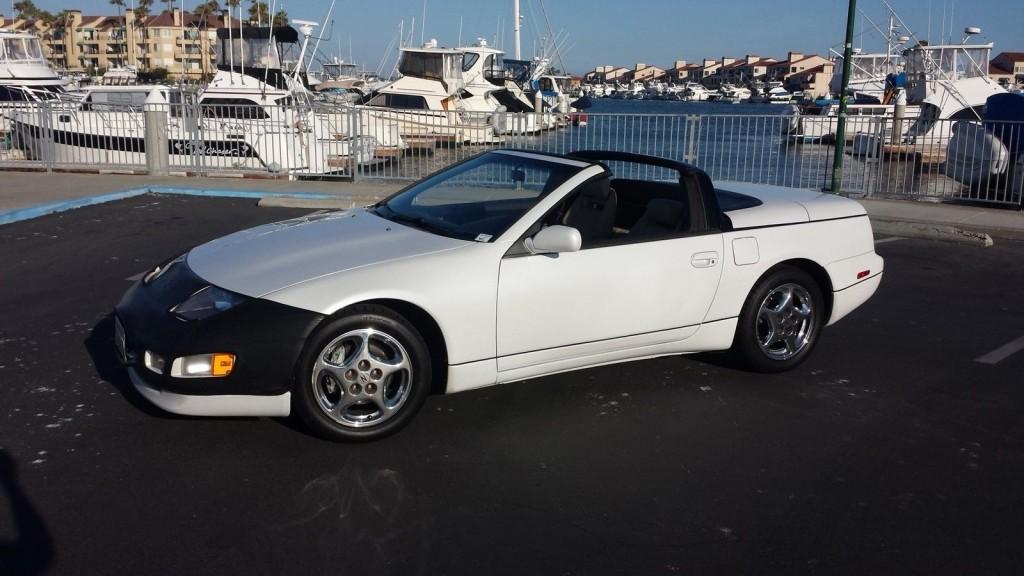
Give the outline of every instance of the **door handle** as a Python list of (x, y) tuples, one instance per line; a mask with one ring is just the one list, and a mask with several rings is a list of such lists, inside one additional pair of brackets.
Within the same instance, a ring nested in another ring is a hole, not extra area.
[(713, 252), (704, 252), (696, 253), (692, 256), (691, 265), (697, 268), (707, 268), (714, 267), (717, 263), (719, 259), (719, 253), (711, 251)]

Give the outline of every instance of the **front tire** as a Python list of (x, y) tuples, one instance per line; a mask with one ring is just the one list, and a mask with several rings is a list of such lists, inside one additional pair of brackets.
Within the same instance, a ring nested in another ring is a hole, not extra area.
[(808, 357), (816, 344), (822, 329), (826, 312), (821, 289), (816, 281), (804, 271), (794, 267), (784, 266), (774, 270), (759, 281), (746, 300), (740, 314), (732, 351), (741, 361), (755, 371), (767, 373), (782, 372), (796, 367)]
[(311, 432), (328, 439), (346, 441), (365, 441), (377, 439), (395, 432), (408, 423), (424, 403), (431, 386), (431, 359), (428, 346), (414, 326), (398, 313), (386, 307), (374, 305), (357, 305), (345, 311), (343, 316), (329, 321), (311, 336), (304, 350), (296, 380), (293, 407), (298, 417)]

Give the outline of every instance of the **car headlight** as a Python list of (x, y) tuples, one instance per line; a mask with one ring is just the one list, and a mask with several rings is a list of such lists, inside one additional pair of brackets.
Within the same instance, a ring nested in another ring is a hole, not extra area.
[(204, 319), (228, 310), (245, 301), (246, 297), (222, 289), (215, 286), (208, 286), (192, 294), (192, 295), (183, 302), (173, 307), (170, 311), (180, 319), (188, 321)]

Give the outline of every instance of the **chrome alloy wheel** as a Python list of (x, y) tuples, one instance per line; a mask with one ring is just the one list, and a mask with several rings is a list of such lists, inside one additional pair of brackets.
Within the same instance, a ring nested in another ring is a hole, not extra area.
[(761, 350), (772, 360), (787, 360), (799, 354), (810, 342), (814, 325), (815, 312), (810, 294), (803, 286), (793, 283), (787, 283), (772, 289), (761, 304), (757, 314), (756, 337)]
[(346, 427), (359, 428), (379, 424), (396, 415), (409, 396), (413, 377), (412, 364), (405, 349), (397, 339), (379, 330), (364, 328), (347, 332), (334, 339), (321, 350), (313, 367), (311, 378), (314, 396), (321, 410), (334, 421)]

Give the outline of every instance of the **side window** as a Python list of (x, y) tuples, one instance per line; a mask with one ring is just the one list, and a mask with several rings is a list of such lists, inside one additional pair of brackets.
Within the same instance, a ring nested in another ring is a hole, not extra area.
[(16, 88), (0, 86), (0, 101), (7, 102), (18, 102), (27, 101), (28, 99), (22, 91)]
[(402, 109), (427, 109), (426, 101), (424, 97), (411, 95), (383, 93), (376, 96), (369, 102), (369, 106), (373, 106)]
[(263, 108), (248, 100), (240, 99), (222, 99), (218, 98), (204, 100), (201, 104), (204, 117), (210, 118), (233, 119), (266, 119), (268, 115)]
[(475, 53), (464, 53), (462, 61), (462, 70), (467, 73), (479, 59), (479, 55)]

